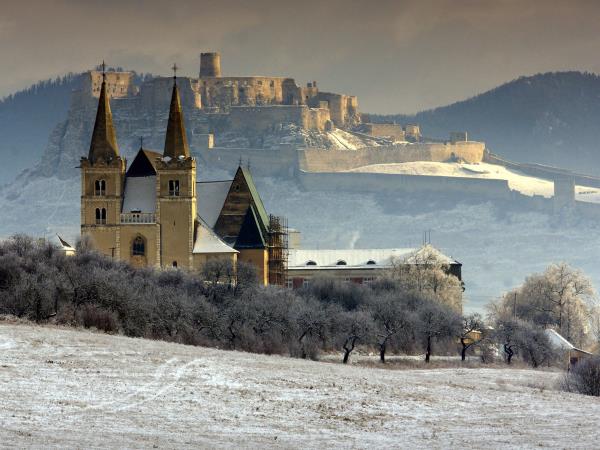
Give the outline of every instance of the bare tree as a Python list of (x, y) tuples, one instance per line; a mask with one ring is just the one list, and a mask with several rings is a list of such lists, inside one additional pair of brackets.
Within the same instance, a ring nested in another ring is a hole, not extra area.
[(470, 348), (477, 344), (481, 338), (484, 323), (480, 314), (471, 314), (462, 318), (462, 327), (459, 338), (461, 345), (461, 360), (465, 362), (467, 352)]
[(434, 342), (452, 337), (458, 335), (460, 327), (460, 316), (450, 308), (434, 301), (424, 301), (422, 305), (417, 312), (417, 331), (420, 336), (425, 348), (425, 362), (428, 363), (433, 352), (433, 346)]
[(343, 358), (342, 362), (347, 365), (350, 355), (355, 348), (358, 342), (365, 341), (373, 328), (372, 319), (368, 313), (364, 311), (344, 311), (339, 314), (338, 319), (340, 326), (340, 332), (339, 337), (343, 351)]

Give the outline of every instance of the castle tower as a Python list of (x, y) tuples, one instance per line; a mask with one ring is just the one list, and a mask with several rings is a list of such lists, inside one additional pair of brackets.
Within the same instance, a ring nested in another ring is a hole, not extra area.
[(81, 236), (90, 236), (97, 250), (109, 256), (119, 258), (119, 228), (126, 161), (120, 157), (107, 90), (103, 62), (103, 80), (101, 86), (95, 123), (87, 159), (84, 156), (81, 160)]
[(200, 58), (200, 72), (199, 74), (200, 78), (205, 77), (221, 77), (221, 71), (220, 54), (216, 52), (210, 53), (201, 53)]
[(157, 163), (157, 221), (160, 225), (161, 266), (175, 266), (183, 268), (192, 268), (193, 262), (192, 254), (196, 222), (196, 162), (190, 155), (176, 76), (174, 76), (172, 95), (163, 156)]

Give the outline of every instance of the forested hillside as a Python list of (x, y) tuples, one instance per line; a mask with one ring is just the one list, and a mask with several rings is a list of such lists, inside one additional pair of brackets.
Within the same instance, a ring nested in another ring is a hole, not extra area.
[(71, 73), (60, 78), (41, 81), (30, 87), (0, 100), (0, 156), (4, 162), (0, 167), (0, 184), (7, 182), (19, 172), (37, 163), (43, 152), (51, 132), (58, 123), (66, 118), (72, 91), (79, 84), (79, 75)]

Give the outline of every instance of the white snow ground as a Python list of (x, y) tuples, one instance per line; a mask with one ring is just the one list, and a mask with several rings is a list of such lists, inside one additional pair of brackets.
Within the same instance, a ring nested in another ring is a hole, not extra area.
[(386, 370), (225, 351), (91, 333), (85, 331), (0, 323), (0, 447), (13, 448), (283, 448), (552, 448), (597, 448), (600, 399), (555, 391), (560, 373), (510, 369)]
[[(397, 174), (455, 177), (470, 178), (507, 180), (510, 188), (528, 196), (538, 195), (548, 198), (553, 197), (554, 186), (552, 181), (527, 175), (519, 171), (507, 169), (503, 166), (486, 163), (470, 164), (464, 163), (419, 161), (415, 162), (370, 165), (348, 170), (348, 172)], [(591, 187), (576, 186), (576, 200), (600, 203), (600, 189)]]

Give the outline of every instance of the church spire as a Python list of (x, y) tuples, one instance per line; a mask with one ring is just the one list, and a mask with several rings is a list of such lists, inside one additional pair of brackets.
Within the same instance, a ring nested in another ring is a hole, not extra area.
[(173, 65), (174, 76), (173, 87), (167, 128), (165, 142), (164, 152), (163, 157), (177, 158), (181, 156), (186, 157), (190, 156), (183, 116), (180, 97), (178, 89), (176, 76), (177, 66)]
[(116, 135), (112, 119), (112, 115), (108, 96), (106, 92), (106, 83), (105, 64), (103, 60), (102, 67), (102, 81), (96, 118), (91, 141), (88, 158), (92, 164), (101, 158), (107, 162), (119, 156), (119, 151), (117, 143)]

